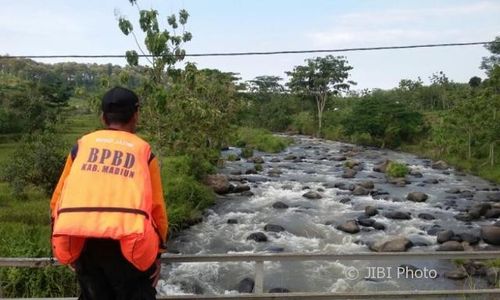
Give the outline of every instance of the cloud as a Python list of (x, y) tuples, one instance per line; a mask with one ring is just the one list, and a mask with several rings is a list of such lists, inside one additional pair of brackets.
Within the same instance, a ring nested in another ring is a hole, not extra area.
[(308, 33), (307, 38), (317, 47), (342, 47), (414, 43), (439, 42), (446, 42), (472, 40), (484, 38), (491, 38), (490, 33), (481, 32), (481, 28), (463, 28), (458, 21), (462, 18), (474, 18), (482, 14), (500, 14), (500, 3), (485, 1), (477, 3), (416, 9), (394, 9), (343, 14), (335, 18), (332, 28)]

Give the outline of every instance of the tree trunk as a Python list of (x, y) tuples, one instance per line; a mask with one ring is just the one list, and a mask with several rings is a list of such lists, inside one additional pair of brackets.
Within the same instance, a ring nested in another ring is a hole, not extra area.
[(490, 166), (492, 166), (493, 167), (495, 162), (495, 158), (494, 149), (495, 142), (491, 142), (493, 143), (490, 143)]

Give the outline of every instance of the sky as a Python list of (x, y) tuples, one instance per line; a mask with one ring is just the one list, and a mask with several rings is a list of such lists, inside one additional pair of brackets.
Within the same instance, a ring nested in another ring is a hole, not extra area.
[[(183, 45), (187, 53), (235, 52), (323, 49), (441, 43), (489, 41), (500, 35), (500, 0), (478, 0), (474, 1), (448, 0), (398, 0), (244, 0), (137, 0), (142, 9), (156, 8), (159, 12), (161, 24), (166, 25), (167, 16), (184, 8), (191, 14), (185, 29), (193, 34), (193, 40)], [(116, 14), (127, 16), (132, 22), (141, 41), (137, 9), (131, 6), (128, 0), (91, 0), (81, 1), (45, 0), (0, 0), (0, 54), (23, 55), (92, 54), (123, 54), (128, 50), (138, 50), (132, 36), (123, 36), (117, 25)], [(486, 77), (479, 67), (482, 58), (490, 53), (482, 46), (459, 47), (333, 53), (345, 57), (353, 68), (350, 79), (358, 83), (355, 89), (376, 88), (390, 89), (397, 86), (401, 79), (416, 79), (420, 77), (425, 83), (433, 73), (442, 71), (454, 82), (467, 82), (473, 76)], [(184, 61), (196, 62), (199, 68), (216, 68), (223, 71), (239, 73), (243, 81), (262, 75), (286, 76), (283, 72), (292, 70), (294, 66), (304, 64), (304, 60), (326, 54), (293, 54), (291, 55), (188, 58)], [(105, 63), (125, 65), (125, 58), (107, 59), (71, 59), (71, 61)], [(69, 61), (67, 59), (39, 59), (43, 62)]]

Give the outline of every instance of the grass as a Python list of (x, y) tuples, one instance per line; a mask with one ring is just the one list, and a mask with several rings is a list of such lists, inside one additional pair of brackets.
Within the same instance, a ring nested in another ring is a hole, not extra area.
[(463, 158), (456, 155), (448, 154), (438, 155), (430, 150), (424, 145), (419, 144), (415, 145), (402, 145), (401, 150), (405, 152), (413, 153), (421, 156), (428, 157), (434, 160), (441, 160), (445, 161), (449, 164), (457, 169), (457, 170), (469, 173), (498, 184), (500, 184), (500, 167), (498, 166), (498, 162), (500, 158), (497, 158), (497, 162), (495, 166), (491, 166), (484, 160), (475, 159), (473, 158), (469, 160)]
[[(44, 194), (36, 190), (30, 190), (27, 194), (26, 199), (17, 199), (12, 196), (7, 183), (0, 183), (0, 257), (50, 257), (50, 230), (49, 201)], [(3, 297), (34, 297), (75, 296), (76, 284), (74, 274), (65, 267), (48, 267), (39, 269), (19, 268), (0, 268), (0, 288)]]
[(396, 178), (405, 177), (407, 173), (408, 175), (409, 169), (405, 164), (391, 161), (387, 167), (386, 174), (390, 176), (391, 177)]
[(240, 147), (244, 147), (251, 148), (266, 152), (273, 153), (277, 153), (282, 151), (292, 143), (294, 139), (290, 138), (281, 137), (273, 135), (270, 131), (263, 129), (259, 129), (244, 127), (239, 127), (234, 135), (231, 140), (232, 144)]

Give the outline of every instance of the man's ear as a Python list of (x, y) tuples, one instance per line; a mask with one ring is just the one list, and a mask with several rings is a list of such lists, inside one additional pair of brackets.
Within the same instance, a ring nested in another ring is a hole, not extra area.
[(105, 121), (104, 113), (101, 113), (100, 115), (100, 119), (103, 125), (106, 126), (107, 126), (106, 119)]

